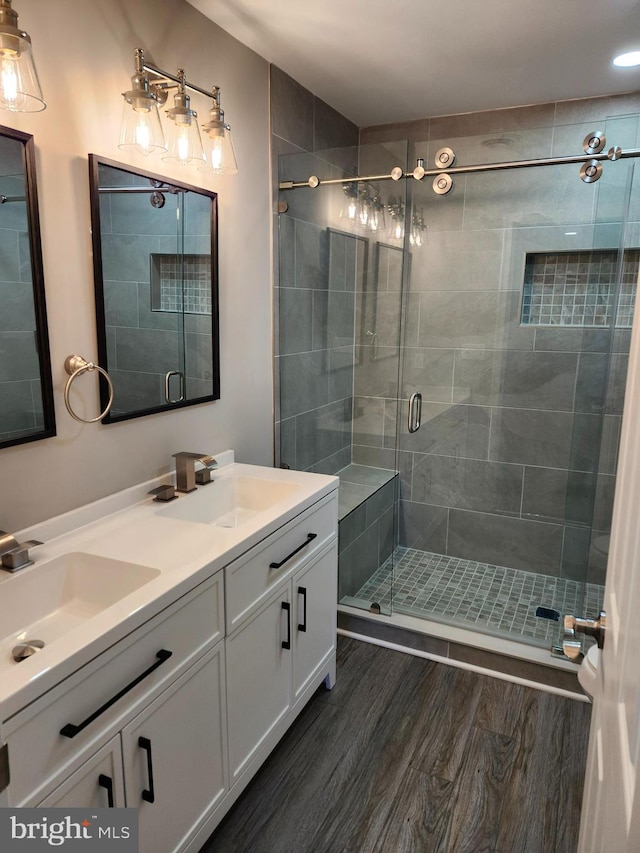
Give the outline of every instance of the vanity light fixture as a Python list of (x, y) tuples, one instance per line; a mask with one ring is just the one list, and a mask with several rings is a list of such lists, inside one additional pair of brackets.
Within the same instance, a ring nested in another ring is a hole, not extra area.
[(11, 0), (0, 0), (0, 108), (16, 112), (38, 112), (46, 108), (34, 62), (30, 36), (18, 27), (18, 15), (11, 5)]
[(165, 161), (185, 165), (195, 160), (204, 162), (204, 152), (197, 120), (197, 113), (190, 107), (190, 97), (186, 91), (186, 75), (184, 69), (179, 69), (177, 73), (178, 79), (178, 90), (174, 96), (174, 106), (166, 111), (166, 115), (170, 119), (168, 152), (161, 157)]
[(135, 49), (135, 71), (131, 78), (131, 89), (123, 93), (124, 102), (120, 139), (118, 147), (125, 150), (135, 150), (144, 155), (160, 151), (166, 151), (167, 149), (158, 110), (158, 104), (165, 104), (167, 97), (166, 88), (152, 83), (144, 68), (144, 54), (142, 49)]
[(218, 174), (235, 174), (238, 170), (236, 157), (231, 134), (231, 128), (224, 120), (224, 112), (220, 105), (220, 89), (216, 85), (212, 91), (213, 105), (209, 112), (209, 123), (202, 125), (202, 129), (205, 133), (205, 163), (198, 168), (202, 171), (211, 171)]
[[(136, 150), (144, 154), (160, 152), (164, 161), (186, 165), (196, 165), (201, 171), (222, 174), (231, 174), (237, 172), (237, 163), (230, 132), (230, 126), (224, 122), (224, 113), (220, 106), (220, 88), (216, 86), (208, 91), (188, 81), (184, 70), (180, 68), (175, 76), (144, 61), (144, 51), (138, 48), (135, 52), (135, 72), (131, 79), (133, 88), (123, 94), (125, 101), (119, 147)], [(213, 99), (209, 122), (202, 127), (206, 134), (204, 149), (200, 133), (196, 112), (191, 106), (191, 100), (187, 89)], [(176, 89), (173, 99), (173, 106), (165, 111), (168, 119), (166, 142), (157, 108), (166, 104), (168, 94), (171, 89)]]

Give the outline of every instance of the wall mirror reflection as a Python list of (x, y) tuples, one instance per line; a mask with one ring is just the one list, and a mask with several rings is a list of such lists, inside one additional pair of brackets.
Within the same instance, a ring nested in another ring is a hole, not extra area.
[(31, 441), (55, 435), (55, 422), (37, 197), (34, 145), (31, 135), (0, 126), (0, 448)]
[[(99, 364), (106, 369), (114, 385), (114, 401), (105, 423), (219, 399), (219, 371), (217, 252), (217, 194), (91, 155), (89, 159)], [(109, 396), (105, 381), (101, 380), (101, 403), (104, 409)]]

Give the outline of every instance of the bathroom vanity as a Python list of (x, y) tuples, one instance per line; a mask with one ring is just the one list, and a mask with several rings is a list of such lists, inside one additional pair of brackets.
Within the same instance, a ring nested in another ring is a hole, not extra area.
[[(25, 531), (19, 537), (45, 541), (32, 551), (35, 565), (0, 579), (0, 609), (5, 627), (0, 638), (0, 777), (5, 776), (0, 806), (135, 807), (139, 810), (140, 852), (198, 851), (320, 683), (332, 688), (335, 678), (337, 554), (337, 478), (236, 464), (231, 452), (217, 455), (221, 464), (212, 483), (164, 504), (147, 497), (154, 480)], [(13, 661), (12, 648), (31, 639), (43, 640), (45, 647), (20, 662)]]

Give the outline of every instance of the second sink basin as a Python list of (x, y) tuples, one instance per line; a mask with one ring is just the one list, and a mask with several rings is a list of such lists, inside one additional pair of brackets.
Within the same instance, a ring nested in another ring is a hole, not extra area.
[(214, 524), (220, 527), (237, 527), (253, 517), (258, 513), (269, 509), (282, 500), (291, 496), (300, 488), (297, 484), (282, 482), (277, 480), (238, 476), (216, 479), (210, 485), (198, 487), (197, 492), (178, 499), (160, 513), (167, 517), (205, 524)]
[(17, 573), (0, 583), (0, 648), (31, 639), (38, 639), (47, 644), (72, 630), (158, 576), (158, 570), (141, 565), (75, 552), (60, 557)]

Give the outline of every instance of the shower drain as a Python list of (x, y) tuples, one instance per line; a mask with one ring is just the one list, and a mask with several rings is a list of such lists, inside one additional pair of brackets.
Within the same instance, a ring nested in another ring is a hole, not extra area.
[(25, 642), (16, 646), (11, 651), (15, 662), (19, 662), (31, 656), (44, 647), (45, 645), (44, 641), (37, 639), (32, 639), (24, 641)]

